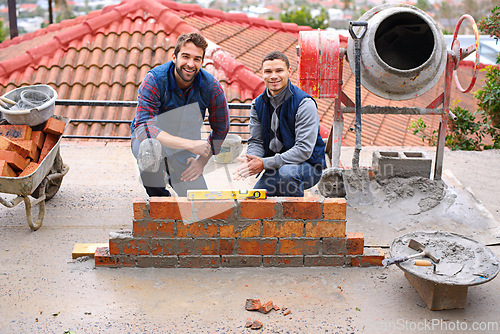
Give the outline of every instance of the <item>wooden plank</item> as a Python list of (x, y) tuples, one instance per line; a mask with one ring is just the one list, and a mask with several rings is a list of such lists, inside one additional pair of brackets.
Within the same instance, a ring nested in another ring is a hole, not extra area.
[(73, 249), (72, 256), (73, 259), (77, 259), (76, 258), (85, 256), (94, 257), (95, 251), (96, 253), (96, 248), (101, 247), (108, 247), (108, 243), (76, 243)]

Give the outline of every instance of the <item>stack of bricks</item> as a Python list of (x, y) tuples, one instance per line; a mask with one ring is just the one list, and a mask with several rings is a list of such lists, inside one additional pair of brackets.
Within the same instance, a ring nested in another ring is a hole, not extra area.
[(97, 248), (95, 255), (95, 266), (114, 267), (176, 267), (197, 268), (220, 267), (261, 267), (342, 266), (367, 266), (380, 265), (385, 255), (380, 248), (364, 248), (364, 236), (360, 233), (346, 233), (346, 200), (339, 198), (270, 198), (263, 200), (248, 199), (242, 200), (191, 201), (184, 197), (159, 198), (153, 196), (149, 201), (134, 199), (134, 218), (132, 231), (114, 232), (110, 234), (109, 247)]
[(12, 125), (8, 124), (0, 125), (0, 177), (24, 177), (33, 173), (56, 144), (59, 138), (65, 130), (66, 123), (55, 118), (49, 118), (46, 122), (33, 128), (27, 125)]

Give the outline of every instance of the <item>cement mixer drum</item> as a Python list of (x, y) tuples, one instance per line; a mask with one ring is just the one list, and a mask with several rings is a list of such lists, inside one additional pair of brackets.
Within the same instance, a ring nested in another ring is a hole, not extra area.
[[(442, 33), (432, 18), (423, 11), (411, 5), (399, 4), (386, 4), (372, 9), (364, 14), (359, 20), (368, 22), (368, 29), (361, 43), (361, 84), (369, 91), (383, 98), (394, 100), (406, 100), (420, 96), (432, 88), (440, 79), (446, 66), (446, 44)], [(348, 41), (347, 55), (351, 69), (354, 74), (354, 41), (350, 37)]]

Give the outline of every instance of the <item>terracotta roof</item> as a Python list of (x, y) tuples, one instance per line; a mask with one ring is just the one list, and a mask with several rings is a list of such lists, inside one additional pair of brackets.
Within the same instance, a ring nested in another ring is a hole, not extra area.
[[(0, 44), (0, 86), (4, 92), (22, 86), (44, 83), (52, 86), (58, 93), (58, 99), (87, 100), (111, 100), (136, 101), (138, 87), (148, 70), (171, 59), (176, 38), (183, 32), (200, 31), (211, 43), (205, 59), (204, 68), (216, 76), (222, 84), (229, 102), (236, 103), (248, 103), (263, 91), (264, 85), (259, 75), (261, 58), (271, 50), (281, 50), (289, 57), (295, 75), (297, 67), (296, 47), (300, 30), (312, 30), (295, 24), (249, 17), (240, 13), (226, 13), (219, 10), (203, 8), (197, 5), (163, 0), (126, 0), (116, 5), (112, 5), (71, 20), (67, 20), (4, 42)], [(394, 115), (363, 115), (363, 145), (422, 145), (421, 140), (406, 129), (415, 117)], [(135, 108), (101, 107), (69, 107), (57, 106), (55, 113), (68, 116), (73, 119), (104, 119), (131, 120), (135, 114)], [(126, 136), (130, 133), (128, 125), (72, 124), (64, 134), (73, 135)], [(430, 92), (412, 102), (400, 102), (383, 100), (365, 90), (363, 94), (363, 104), (425, 106), (441, 93), (443, 86), (441, 82)], [(333, 116), (333, 99), (318, 99), (321, 123), (329, 129)], [(344, 91), (354, 100), (354, 78), (346, 61), (344, 67)], [(458, 94), (456, 89), (452, 89), (452, 99), (462, 99), (461, 106), (474, 110), (476, 106), (471, 94)], [(345, 145), (353, 145), (354, 135), (349, 130), (354, 118), (352, 114), (345, 114)], [(428, 124), (437, 129), (439, 116), (424, 116)], [(248, 111), (231, 110), (234, 115), (248, 115)], [(293, 74), (292, 82), (297, 84), (297, 77)], [(345, 45), (348, 38), (342, 37), (341, 42)]]

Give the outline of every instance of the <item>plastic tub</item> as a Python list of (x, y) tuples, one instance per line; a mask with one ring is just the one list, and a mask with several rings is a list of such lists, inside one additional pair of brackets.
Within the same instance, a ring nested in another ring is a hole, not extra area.
[(4, 119), (10, 124), (35, 126), (43, 123), (49, 119), (54, 114), (55, 102), (58, 96), (56, 91), (48, 85), (35, 85), (18, 88), (7, 93), (3, 97), (7, 98), (17, 103), (15, 106), (8, 104), (7, 108), (0, 105), (0, 110), (2, 113)]

